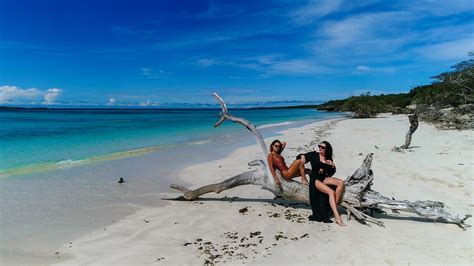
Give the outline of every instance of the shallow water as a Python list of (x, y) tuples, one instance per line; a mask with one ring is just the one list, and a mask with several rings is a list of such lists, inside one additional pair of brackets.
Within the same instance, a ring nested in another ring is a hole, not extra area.
[[(30, 110), (0, 111), (0, 177), (5, 177), (42, 171), (82, 164), (92, 161), (101, 161), (130, 156), (158, 149), (162, 147), (206, 141), (216, 136), (220, 136), (241, 130), (240, 126), (230, 123), (225, 123), (216, 129), (212, 127), (218, 119), (219, 110), (55, 110), (50, 110)], [(337, 115), (310, 109), (259, 109), (257, 110), (232, 110), (232, 114), (246, 118), (258, 126), (275, 123), (283, 123), (291, 121), (322, 119)]]
[[(240, 126), (235, 125), (219, 133), (196, 141), (164, 146), (156, 148), (150, 147), (133, 152), (128, 151), (89, 157), (85, 163), (65, 163), (59, 167), (38, 171), (31, 171), (0, 179), (0, 205), (2, 209), (0, 220), (0, 261), (14, 262), (23, 257), (25, 262), (37, 261), (43, 264), (58, 260), (56, 252), (60, 246), (98, 228), (103, 228), (145, 206), (161, 206), (167, 202), (162, 200), (164, 193), (169, 192), (169, 185), (175, 181), (178, 171), (189, 165), (224, 157), (237, 148), (255, 144), (255, 137)], [(287, 128), (300, 126), (312, 121), (328, 119), (328, 116), (323, 118), (271, 125), (262, 125), (260, 130), (264, 137), (274, 136), (276, 132)], [(126, 180), (125, 184), (116, 183), (121, 176)]]

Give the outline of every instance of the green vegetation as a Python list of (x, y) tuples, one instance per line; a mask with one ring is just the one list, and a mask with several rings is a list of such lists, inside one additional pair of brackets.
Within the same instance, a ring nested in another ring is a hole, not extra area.
[(377, 113), (386, 112), (392, 112), (396, 113), (405, 112), (407, 106), (412, 104), (430, 106), (437, 108), (441, 108), (450, 106), (457, 107), (464, 104), (470, 104), (474, 103), (474, 52), (469, 52), (470, 59), (459, 63), (453, 66), (451, 71), (445, 72), (432, 78), (436, 79), (432, 84), (415, 87), (409, 93), (372, 95), (368, 92), (357, 96), (352, 96), (346, 99), (340, 100), (332, 100), (315, 107), (320, 110), (337, 111), (350, 111), (355, 113), (355, 117), (374, 117)]
[(408, 94), (403, 93), (397, 94), (393, 94), (383, 95), (385, 94), (371, 96), (369, 92), (356, 96), (352, 96), (346, 99), (342, 100), (338, 100), (330, 101), (320, 105), (316, 107), (321, 110), (336, 111), (349, 111), (354, 112), (356, 117), (362, 118), (367, 117), (374, 117), (377, 113), (384, 112), (398, 112), (399, 108), (404, 108), (411, 103)]

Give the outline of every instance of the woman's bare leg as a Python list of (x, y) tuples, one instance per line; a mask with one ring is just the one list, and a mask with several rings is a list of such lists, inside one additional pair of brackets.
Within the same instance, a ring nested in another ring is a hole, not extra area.
[(341, 196), (344, 190), (345, 186), (343, 181), (337, 178), (331, 177), (326, 177), (323, 182), (326, 185), (331, 185), (336, 186), (335, 195), (337, 205), (338, 204), (340, 204), (341, 198)]
[(301, 182), (306, 185), (308, 185), (308, 181), (305, 175), (305, 169), (304, 164), (301, 160), (299, 164), (299, 169), (301, 177)]
[[(282, 176), (287, 180), (291, 180), (292, 178), (297, 177), (301, 175), (301, 166), (303, 170), (303, 176), (305, 172), (304, 170), (304, 166), (299, 159), (297, 159), (291, 164), (287, 171), (283, 172), (282, 171)], [(306, 182), (305, 184), (308, 184), (306, 178), (304, 178)], [(304, 181), (303, 182), (304, 184)]]
[(322, 182), (316, 179), (315, 183), (316, 189), (328, 195), (329, 197), (329, 202), (335, 218), (336, 223), (341, 226), (345, 226), (338, 212), (336, 203), (335, 192), (329, 187)]
[(306, 160), (305, 155), (301, 154), (300, 161), (300, 174), (302, 178), (302, 182), (307, 185), (309, 185), (308, 181), (306, 177), (306, 174), (310, 175), (310, 171), (309, 169), (305, 169)]

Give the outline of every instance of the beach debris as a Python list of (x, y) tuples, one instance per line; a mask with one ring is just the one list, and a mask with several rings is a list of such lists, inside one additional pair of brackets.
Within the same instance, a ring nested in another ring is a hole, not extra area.
[[(373, 153), (367, 154), (360, 167), (350, 176), (344, 181), (345, 185), (345, 191), (342, 201), (340, 205), (346, 209), (348, 213), (361, 223), (366, 224), (370, 222), (380, 226), (385, 226), (382, 221), (366, 214), (364, 211), (368, 209), (373, 209), (382, 211), (382, 209), (401, 211), (410, 213), (426, 219), (426, 221), (438, 221), (456, 224), (463, 229), (471, 226), (463, 222), (471, 216), (467, 214), (462, 218), (457, 215), (452, 215), (445, 210), (445, 205), (441, 202), (428, 200), (411, 202), (407, 200), (392, 200), (371, 189), (374, 179), (374, 174), (371, 169), (371, 165), (373, 158)], [(258, 146), (260, 150), (260, 159), (249, 162), (248, 165), (253, 167), (253, 170), (241, 173), (226, 179), (220, 183), (211, 184), (192, 190), (180, 185), (173, 184), (169, 187), (183, 192), (183, 196), (176, 199), (195, 200), (200, 196), (211, 192), (219, 193), (225, 190), (244, 185), (257, 185), (266, 190), (271, 192), (276, 196), (282, 197), (286, 200), (291, 200), (308, 203), (309, 199), (308, 186), (298, 182), (287, 181), (282, 177), (280, 172), (276, 170), (276, 174), (281, 181), (281, 189), (276, 184), (266, 163), (268, 151), (267, 146), (261, 134), (253, 124), (244, 118), (234, 116), (230, 114), (224, 101), (218, 94), (214, 93), (214, 96), (221, 106), (220, 118), (214, 127), (221, 125), (226, 119), (242, 125), (255, 135)], [(376, 145), (375, 149), (380, 149)]]
[(255, 231), (257, 232), (251, 232), (250, 234), (250, 238), (252, 238), (256, 236), (258, 236), (262, 233), (259, 231)]
[(194, 243), (186, 242), (183, 246), (195, 248), (201, 253), (201, 257), (204, 265), (231, 264), (241, 264), (250, 259), (261, 257), (271, 256), (271, 249), (280, 244), (289, 244), (279, 240), (290, 239), (294, 241), (297, 241), (303, 238), (296, 235), (287, 236), (281, 231), (270, 233), (276, 240), (276, 242), (271, 244), (268, 243), (264, 244), (264, 237), (262, 231), (250, 231), (247, 236), (240, 237), (238, 232), (225, 232), (220, 235), (223, 239), (220, 241), (213, 241), (206, 239), (199, 239), (202, 241), (195, 241)]
[(275, 240), (279, 241), (281, 239), (287, 239), (289, 238), (285, 236), (284, 237), (283, 232), (278, 232), (280, 233), (274, 236)]
[(238, 200), (238, 197), (229, 197), (225, 196), (223, 197), (219, 200), (224, 201), (228, 201), (232, 203), (234, 201)]
[(224, 232), (224, 236), (227, 238), (232, 239), (236, 239), (240, 238), (238, 236), (238, 232), (227, 232), (225, 234)]
[[(270, 206), (281, 209), (280, 206), (285, 208), (286, 209), (282, 212), (273, 212), (269, 211), (265, 212), (270, 216), (267, 217), (276, 218), (283, 217), (288, 220), (292, 222), (302, 223), (306, 223), (308, 221), (307, 217), (307, 213), (303, 211), (299, 211), (299, 208), (303, 207), (309, 207), (309, 205), (305, 203), (295, 203), (281, 202), (277, 201), (277, 204), (271, 203), (270, 204), (266, 203), (262, 204), (265, 206)], [(261, 217), (261, 214), (257, 215)], [(292, 206), (291, 208), (288, 206)], [(294, 207), (297, 206), (297, 208)]]
[(120, 178), (118, 182), (120, 184), (121, 184), (125, 183), (124, 179), (121, 177)]
[(239, 213), (243, 214), (247, 212), (248, 212), (248, 207), (245, 207), (241, 209), (240, 208)]

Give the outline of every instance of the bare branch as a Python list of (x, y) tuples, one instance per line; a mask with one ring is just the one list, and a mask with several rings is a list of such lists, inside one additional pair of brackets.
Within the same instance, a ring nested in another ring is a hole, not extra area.
[(222, 111), (220, 120), (215, 124), (215, 128), (216, 127), (223, 123), (226, 119), (236, 123), (238, 123), (242, 125), (248, 129), (249, 131), (255, 135), (257, 139), (256, 139), (260, 149), (261, 153), (262, 159), (265, 160), (268, 153), (268, 150), (266, 146), (262, 136), (255, 126), (249, 121), (243, 118), (232, 116), (229, 112), (225, 103), (221, 97), (216, 93), (212, 93), (217, 100), (221, 106)]
[[(462, 228), (469, 227), (464, 221), (471, 216), (467, 215), (462, 219), (445, 211), (443, 202), (434, 201), (419, 201), (413, 202), (390, 199), (371, 189), (371, 185), (374, 179), (374, 174), (371, 168), (373, 158), (373, 154), (369, 153), (363, 161), (361, 166), (350, 176), (345, 181), (346, 188), (342, 201), (341, 206), (347, 209), (356, 219), (362, 223), (370, 222), (383, 227), (383, 222), (366, 214), (365, 211), (389, 209), (394, 213), (401, 211), (412, 213), (416, 215), (430, 220), (443, 221), (456, 224)], [(173, 184), (171, 188), (181, 191), (184, 195), (184, 199), (189, 200), (196, 200), (202, 195), (213, 192), (218, 193), (228, 189), (243, 185), (258, 185), (263, 189), (271, 192), (275, 195), (288, 199), (309, 203), (309, 195), (308, 186), (299, 182), (291, 181), (287, 181), (277, 172), (282, 184), (283, 190), (281, 191), (275, 184), (267, 165), (266, 160), (267, 150), (263, 138), (257, 129), (248, 121), (242, 118), (232, 116), (228, 111), (224, 101), (216, 94), (214, 95), (220, 104), (222, 109), (221, 118), (216, 125), (220, 125), (226, 119), (242, 124), (253, 133), (256, 137), (262, 153), (262, 159), (253, 161), (248, 164), (256, 169), (238, 174), (221, 182), (204, 186), (193, 190), (191, 190), (182, 186)]]

